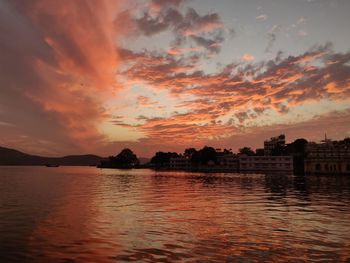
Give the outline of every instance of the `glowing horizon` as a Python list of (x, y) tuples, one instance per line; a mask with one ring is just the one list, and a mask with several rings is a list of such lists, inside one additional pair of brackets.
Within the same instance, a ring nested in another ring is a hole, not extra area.
[(312, 140), (322, 139), (325, 133), (334, 140), (350, 136), (350, 37), (348, 33), (350, 2), (343, 0), (301, 0), (285, 3), (269, 0), (259, 1), (161, 0), (140, 0), (124, 1), (116, 0), (86, 1), (2, 0), (0, 4), (1, 56), (0, 145), (38, 154), (57, 155), (76, 153), (115, 154), (125, 147), (129, 147), (140, 157), (148, 157), (160, 150), (183, 152), (184, 148), (209, 146), (236, 149), (245, 145), (256, 148), (262, 145), (264, 139), (285, 132), (288, 141), (303, 137)]

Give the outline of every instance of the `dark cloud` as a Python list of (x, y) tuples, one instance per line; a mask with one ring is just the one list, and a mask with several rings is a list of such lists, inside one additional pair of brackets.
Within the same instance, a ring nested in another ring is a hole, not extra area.
[(189, 40), (211, 52), (217, 52), (220, 48), (221, 44), (224, 40), (223, 24), (218, 13), (213, 13), (202, 15), (198, 14), (197, 11), (192, 8), (188, 8), (185, 14), (182, 14), (179, 9), (168, 4), (164, 4), (156, 14), (157, 15), (152, 14), (152, 9), (145, 13), (139, 18), (135, 19), (135, 22), (139, 31), (146, 36), (151, 36), (170, 29), (174, 35), (174, 40), (173, 42), (174, 46), (180, 46), (184, 44)]
[(275, 42), (277, 38), (277, 36), (280, 30), (280, 26), (279, 25), (275, 25), (268, 31), (267, 36), (267, 38), (268, 42), (266, 48), (265, 47), (265, 52), (271, 52)]
[(141, 18), (135, 20), (138, 28), (144, 35), (149, 36), (162, 32), (170, 28), (175, 30), (179, 23), (180, 24), (183, 19), (183, 16), (176, 10), (172, 8), (165, 10), (162, 15), (155, 17), (151, 16), (149, 13), (145, 13)]
[(221, 44), (224, 40), (222, 34), (218, 34), (212, 39), (210, 39), (199, 36), (194, 35), (189, 38), (193, 39), (197, 44), (197, 45), (201, 46), (210, 51), (216, 53), (220, 51), (221, 45)]

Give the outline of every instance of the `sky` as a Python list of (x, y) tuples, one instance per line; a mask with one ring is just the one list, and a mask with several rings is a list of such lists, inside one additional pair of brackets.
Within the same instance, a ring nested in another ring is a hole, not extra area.
[(170, 151), (183, 152), (185, 148), (209, 146), (236, 150), (244, 146), (259, 148), (267, 138), (284, 133), (289, 143), (300, 137), (319, 142), (326, 132), (329, 138), (340, 139), (350, 136), (350, 18), (350, 0), (176, 0), (51, 0), (0, 0), (0, 145), (35, 154), (54, 156), (73, 154), (92, 153), (104, 156), (117, 154), (123, 147), (130, 147), (138, 156), (150, 157), (157, 151)]

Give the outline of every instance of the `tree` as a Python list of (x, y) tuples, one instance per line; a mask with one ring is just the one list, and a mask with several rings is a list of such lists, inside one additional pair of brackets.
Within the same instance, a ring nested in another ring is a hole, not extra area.
[(139, 161), (137, 157), (130, 149), (126, 148), (125, 147), (118, 155), (114, 156), (110, 156), (107, 161), (102, 161), (100, 165), (98, 165), (98, 167), (103, 168), (131, 168), (139, 165)]
[(253, 150), (249, 147), (242, 147), (244, 148), (240, 148), (239, 151), (240, 154), (244, 154), (250, 156), (254, 156), (255, 154)]
[(123, 166), (127, 167), (131, 167), (135, 166), (139, 164), (139, 161), (137, 157), (130, 149), (126, 148), (125, 148), (115, 157), (115, 161), (116, 165), (123, 167)]
[(157, 152), (152, 158), (150, 162), (151, 163), (157, 166), (164, 166), (169, 164), (170, 163), (170, 159), (175, 157), (179, 157), (179, 155), (175, 152)]
[(225, 155), (230, 154), (232, 154), (232, 149), (226, 149), (226, 147), (223, 151), (224, 156)]
[(192, 155), (191, 162), (198, 164), (202, 164), (204, 165), (208, 164), (209, 161), (212, 161), (217, 164), (217, 153), (214, 148), (206, 146), (205, 147), (198, 151)]
[(185, 148), (184, 155), (189, 157), (191, 158), (195, 153), (196, 155), (197, 151), (195, 148), (187, 148), (186, 150)]

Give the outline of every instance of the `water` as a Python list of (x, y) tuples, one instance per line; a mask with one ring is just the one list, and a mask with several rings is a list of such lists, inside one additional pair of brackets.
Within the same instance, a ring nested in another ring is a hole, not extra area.
[(322, 178), (314, 177), (305, 179), (296, 177), (230, 174), (210, 174), (175, 172), (157, 172), (149, 170), (102, 170), (92, 167), (0, 167), (0, 262), (125, 262), (129, 261), (146, 262), (274, 262), (278, 261), (301, 262), (350, 262), (350, 177)]

